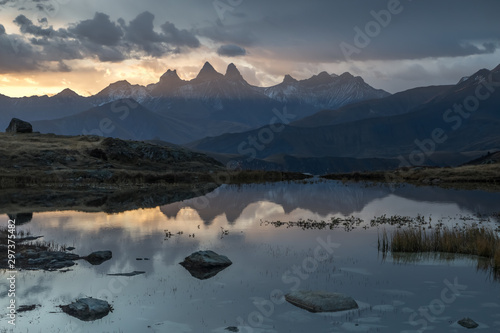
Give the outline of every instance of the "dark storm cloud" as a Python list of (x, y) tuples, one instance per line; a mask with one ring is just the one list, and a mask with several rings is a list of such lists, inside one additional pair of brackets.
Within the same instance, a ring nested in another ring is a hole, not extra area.
[(126, 27), (126, 39), (137, 44), (146, 43), (154, 43), (161, 42), (162, 38), (159, 34), (154, 31), (154, 15), (149, 12), (143, 12), (130, 22), (128, 27)]
[(148, 54), (157, 57), (170, 52), (177, 52), (177, 47), (186, 46), (192, 48), (196, 48), (200, 46), (200, 43), (194, 34), (186, 30), (180, 30), (175, 27), (175, 25), (169, 22), (164, 23), (161, 27), (162, 33), (157, 33), (154, 29), (154, 15), (149, 12), (143, 12), (130, 22), (128, 26), (124, 24), (123, 20), (119, 22), (126, 31), (124, 39), (138, 46)]
[[(448, 57), (462, 57), (470, 55), (490, 54), (498, 50), (500, 41), (500, 31), (498, 23), (498, 14), (500, 10), (500, 1), (496, 0), (443, 0), (439, 1), (377, 0), (370, 1), (356, 0), (345, 1), (303, 0), (279, 0), (271, 1), (258, 0), (243, 2), (232, 10), (228, 9), (223, 15), (223, 19), (215, 20), (212, 24), (197, 28), (197, 33), (220, 43), (236, 44), (247, 47), (251, 45), (264, 49), (273, 57), (286, 60), (312, 62), (340, 62), (348, 60), (340, 45), (352, 45), (351, 60), (397, 60)], [(246, 13), (244, 18), (234, 18), (230, 14), (235, 11)], [(367, 34), (366, 28), (371, 29)]]
[[(99, 13), (73, 13), (81, 17), (68, 22), (64, 29), (55, 30), (46, 22), (31, 22), (25, 17), (18, 16), (16, 20), (25, 38), (33, 38), (33, 46), (41, 50), (40, 59), (44, 57), (44, 52), (51, 55), (48, 59), (56, 58), (58, 47), (65, 51), (59, 60), (68, 60), (70, 56), (99, 59), (103, 61), (118, 61), (145, 56), (160, 57), (171, 54), (189, 51), (201, 46), (198, 38), (202, 37), (218, 45), (236, 45), (247, 51), (252, 51), (251, 57), (293, 62), (322, 63), (337, 63), (351, 60), (368, 61), (417, 60), (450, 57), (463, 58), (476, 55), (492, 54), (500, 49), (500, 31), (498, 23), (500, 0), (442, 0), (438, 1), (424, 0), (415, 1), (403, 0), (329, 0), (221, 1), (229, 5), (222, 14), (214, 8), (212, 1), (196, 0), (173, 2), (167, 6), (163, 0), (149, 0), (145, 6), (149, 10), (138, 15), (131, 0), (109, 0), (99, 3)], [(59, 10), (58, 24), (70, 17), (71, 8), (81, 8), (74, 2), (69, 2)], [(37, 4), (48, 4), (52, 1), (36, 0), (18, 1), (31, 9)], [(232, 51), (222, 48), (218, 54), (230, 55)], [(109, 17), (109, 13), (126, 18), (116, 20)], [(13, 1), (0, 0), (5, 6), (12, 6)], [(76, 52), (70, 53), (67, 47), (76, 48)], [(390, 17), (383, 16), (389, 11)]]
[(14, 21), (20, 28), (20, 31), (24, 34), (29, 34), (40, 37), (46, 37), (53, 36), (55, 33), (54, 29), (51, 27), (45, 29), (41, 27), (36, 25), (29, 19), (26, 16), (22, 15), (18, 15)]
[(83, 59), (89, 57), (90, 53), (86, 48), (82, 46), (82, 43), (77, 40), (70, 39), (70, 40), (59, 38), (54, 39), (50, 40), (45, 39), (39, 44), (42, 45), (42, 50), (38, 56), (39, 59), (45, 61), (57, 61), (68, 60)]
[(34, 48), (20, 36), (10, 35), (0, 33), (0, 74), (26, 71), (39, 69), (40, 65), (37, 60)]
[(158, 58), (172, 49), (167, 45), (162, 44), (162, 36), (154, 31), (154, 15), (148, 11), (140, 14), (126, 26), (121, 22), (125, 29), (125, 40), (131, 42), (134, 46), (139, 48), (147, 54)]
[(164, 41), (173, 45), (178, 46), (187, 46), (192, 48), (196, 48), (200, 46), (200, 43), (196, 36), (190, 32), (186, 30), (180, 30), (175, 27), (175, 25), (169, 22), (165, 22), (161, 27), (164, 34)]
[(243, 48), (237, 45), (231, 44), (226, 44), (228, 45), (223, 45), (219, 47), (217, 51), (218, 55), (231, 57), (242, 56), (246, 55), (246, 50)]
[(113, 45), (117, 45), (123, 35), (122, 29), (115, 23), (111, 22), (109, 16), (105, 14), (97, 12), (93, 19), (81, 21), (73, 28), (67, 29), (81, 39), (87, 39), (91, 42), (101, 45), (111, 46)]
[(88, 56), (95, 56), (102, 62), (120, 62), (128, 58), (127, 53), (119, 47), (113, 47), (102, 45), (97, 44), (89, 42), (83, 42), (83, 48), (87, 55)]
[[(69, 25), (69, 27), (56, 30), (48, 24), (48, 19), (38, 20), (38, 24), (34, 23), (24, 15), (17, 16), (14, 21), (24, 36), (5, 35), (5, 30), (3, 26), (0, 27), (0, 36), (5, 36), (3, 43), (13, 40), (24, 47), (22, 56), (33, 56), (36, 61), (26, 62), (26, 70), (40, 69), (47, 70), (69, 71), (70, 67), (65, 64), (64, 60), (95, 58), (102, 62), (117, 62), (146, 55), (160, 57), (167, 54), (182, 53), (184, 48), (196, 48), (200, 46), (200, 42), (192, 32), (179, 29), (173, 24), (167, 21), (156, 30), (154, 24), (154, 15), (148, 11), (139, 15), (127, 24), (123, 18), (114, 23), (107, 14), (97, 12), (92, 19), (83, 20)], [(23, 61), (18, 61), (19, 66), (14, 66), (12, 71), (18, 71), (22, 69)], [(45, 62), (57, 62), (57, 66), (46, 67)], [(11, 59), (12, 55), (8, 56), (7, 51), (3, 50), (6, 55), (5, 59)], [(2, 71), (8, 70), (9, 66), (3, 66)]]

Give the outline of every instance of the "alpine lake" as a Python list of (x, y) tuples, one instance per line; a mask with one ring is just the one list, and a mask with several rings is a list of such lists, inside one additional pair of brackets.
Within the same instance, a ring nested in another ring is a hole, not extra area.
[[(200, 332), (248, 332), (263, 333), (286, 332), (460, 332), (468, 331), (456, 322), (468, 316), (480, 325), (475, 330), (482, 332), (500, 332), (500, 282), (493, 272), (482, 265), (479, 257), (441, 253), (414, 254), (382, 253), (378, 250), (381, 234), (408, 226), (396, 221), (416, 221), (414, 226), (429, 231), (439, 226), (479, 225), (499, 230), (500, 193), (427, 187), (347, 183), (313, 178), (303, 181), (240, 185), (224, 185), (205, 195), (152, 208), (142, 208), (115, 213), (60, 210), (34, 212), (31, 220), (17, 226), (17, 231), (43, 236), (42, 240), (58, 246), (73, 247), (72, 253), (83, 255), (102, 250), (112, 251), (112, 258), (99, 265), (92, 265), (82, 259), (66, 270), (17, 270), (16, 275), (16, 305), (39, 305), (34, 310), (17, 313), (16, 326), (8, 325), (8, 271), (0, 271), (0, 332), (72, 332), (171, 332), (175, 333)], [(286, 302), (283, 296), (295, 290), (315, 290), (345, 294), (353, 297), (360, 308), (341, 312), (312, 313)], [(192, 253), (201, 250), (210, 250), (229, 258), (233, 264), (211, 277), (200, 280), (179, 264)], [(92, 297), (105, 300), (112, 305), (113, 311), (103, 318), (92, 321), (82, 321), (61, 311), (59, 306), (83, 297)], [(131, 276), (109, 275), (136, 271), (145, 273)], [(4, 213), (1, 218), (6, 223), (9, 217)], [(383, 223), (391, 218), (394, 223)]]

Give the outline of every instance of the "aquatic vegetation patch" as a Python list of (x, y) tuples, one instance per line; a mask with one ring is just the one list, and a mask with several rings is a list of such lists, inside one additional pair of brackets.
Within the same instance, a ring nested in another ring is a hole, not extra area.
[(426, 230), (422, 227), (414, 228), (395, 229), (390, 235), (384, 230), (378, 240), (378, 250), (383, 253), (384, 257), (390, 252), (393, 254), (400, 253), (443, 253), (469, 255), (479, 256), (488, 260), (479, 262), (477, 267), (490, 268), (496, 278), (500, 277), (500, 238), (496, 230), (473, 223), (472, 225), (457, 226), (451, 227), (443, 226), (437, 227), (432, 230)]

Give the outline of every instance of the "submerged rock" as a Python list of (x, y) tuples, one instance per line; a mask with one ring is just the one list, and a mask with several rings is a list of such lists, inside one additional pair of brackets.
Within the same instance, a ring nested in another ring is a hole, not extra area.
[(17, 118), (12, 118), (12, 119), (9, 125), (6, 129), (5, 132), (10, 133), (32, 133), (33, 131), (32, 126), (29, 122), (23, 121)]
[(21, 305), (17, 310), (18, 313), (30, 311), (37, 309), (35, 308), (42, 306), (38, 304), (33, 304), (31, 305)]
[(132, 271), (134, 272), (126, 273), (120, 273), (106, 274), (109, 276), (125, 276), (129, 277), (142, 274), (145, 274), (145, 271)]
[(320, 291), (294, 291), (284, 296), (289, 303), (311, 312), (333, 312), (349, 310), (358, 308), (358, 305), (352, 297), (343, 294)]
[(93, 265), (99, 265), (108, 260), (112, 258), (112, 252), (110, 251), (96, 251), (83, 258)]
[(91, 298), (83, 298), (78, 300), (68, 305), (64, 305), (60, 306), (63, 312), (64, 312), (83, 321), (91, 321), (103, 318), (110, 312), (112, 312), (112, 306), (107, 302), (103, 300)]
[(25, 251), (20, 253), (19, 261), (22, 267), (33, 270), (39, 269), (50, 270), (56, 270), (73, 266), (75, 263), (74, 261), (79, 259), (78, 255), (74, 254), (56, 251), (45, 251), (39, 252), (33, 249), (29, 249)]
[(464, 318), (458, 321), (458, 324), (468, 329), (473, 329), (478, 327), (479, 325), (473, 320), (467, 317)]
[[(79, 255), (60, 251), (50, 251), (43, 247), (39, 247), (33, 244), (29, 244), (15, 254), (16, 260), (16, 267), (28, 270), (44, 270), (53, 271), (73, 266), (76, 260), (81, 259)], [(0, 260), (0, 269), (8, 268), (8, 262), (6, 257), (4, 260)]]
[(220, 255), (212, 251), (198, 251), (185, 258), (185, 260), (180, 263), (183, 267), (187, 269), (192, 276), (201, 280), (210, 278), (214, 276), (232, 264), (232, 263), (226, 256)]

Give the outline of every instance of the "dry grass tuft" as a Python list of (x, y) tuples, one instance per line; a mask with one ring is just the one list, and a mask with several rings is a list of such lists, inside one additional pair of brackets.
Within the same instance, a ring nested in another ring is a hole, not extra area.
[(432, 231), (426, 231), (422, 228), (396, 229), (389, 237), (385, 232), (379, 239), (379, 251), (386, 255), (389, 250), (393, 253), (426, 253), (426, 252), (459, 254), (480, 256), (488, 259), (487, 264), (489, 268), (493, 269), (495, 276), (500, 276), (500, 238), (497, 232), (489, 228), (474, 225), (472, 226), (449, 228), (445, 227), (437, 228)]

